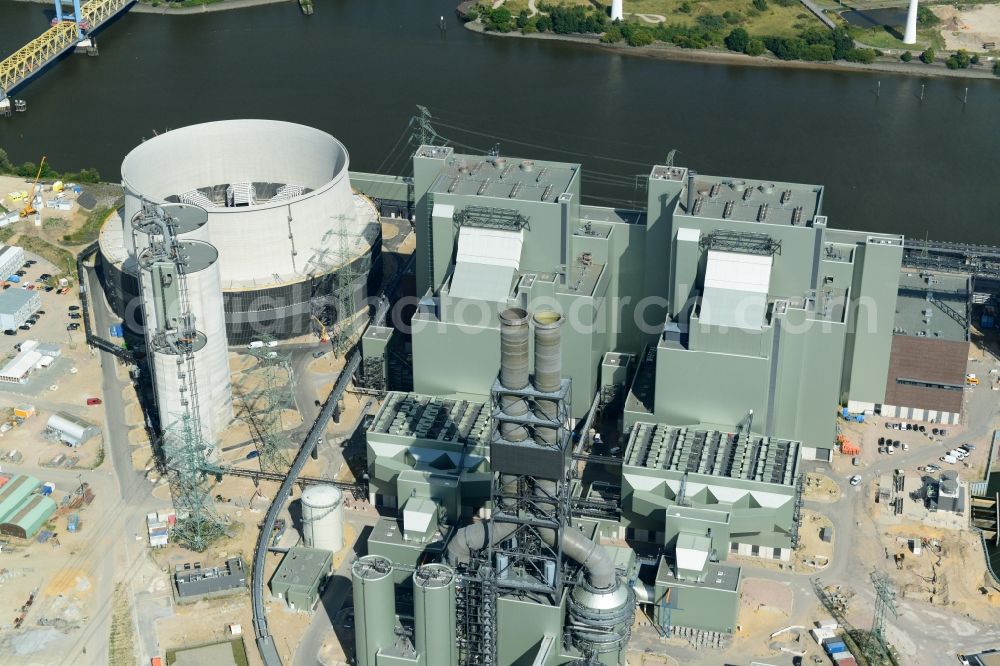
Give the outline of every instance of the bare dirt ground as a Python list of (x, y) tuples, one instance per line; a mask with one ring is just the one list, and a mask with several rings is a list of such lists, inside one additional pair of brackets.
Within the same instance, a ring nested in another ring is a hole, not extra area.
[(738, 620), (738, 625), (730, 651), (734, 653), (755, 654), (767, 649), (770, 634), (786, 625), (792, 610), (793, 592), (787, 585), (777, 581), (753, 578), (746, 578), (743, 583)]
[(946, 48), (950, 50), (964, 49), (971, 52), (983, 52), (988, 50), (983, 45), (988, 42), (1000, 43), (1000, 4), (987, 4), (960, 9), (952, 5), (935, 5), (930, 8), (941, 20), (941, 34), (945, 41)]
[(841, 494), (840, 487), (827, 476), (816, 472), (811, 472), (806, 474), (805, 483), (803, 493), (803, 499), (811, 501), (826, 502), (834, 502), (840, 498)]

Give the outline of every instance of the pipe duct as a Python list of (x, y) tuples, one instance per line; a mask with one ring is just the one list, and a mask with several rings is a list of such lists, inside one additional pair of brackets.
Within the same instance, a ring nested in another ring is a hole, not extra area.
[(695, 180), (697, 175), (697, 171), (688, 169), (687, 189), (686, 212), (690, 215), (692, 215), (695, 198)]

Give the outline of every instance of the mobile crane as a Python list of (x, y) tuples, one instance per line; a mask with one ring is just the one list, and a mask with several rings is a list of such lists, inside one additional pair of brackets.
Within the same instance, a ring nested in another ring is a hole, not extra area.
[(37, 212), (33, 205), (36, 194), (36, 188), (42, 172), (46, 158), (47, 157), (43, 156), (40, 163), (34, 182), (29, 193), (27, 203), (24, 208), (20, 211), (20, 215), (22, 218), (26, 218), (36, 213)]

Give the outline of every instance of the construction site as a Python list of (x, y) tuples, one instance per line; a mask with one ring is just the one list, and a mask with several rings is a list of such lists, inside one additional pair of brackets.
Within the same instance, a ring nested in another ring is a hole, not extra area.
[[(19, 596), (32, 599), (0, 640), (26, 660), (73, 654), (82, 663), (209, 663), (487, 666), (589, 664), (924, 664), (989, 648), (1000, 619), (1000, 591), (983, 549), (997, 540), (996, 502), (989, 500), (999, 367), (990, 316), (996, 286), (984, 269), (893, 235), (841, 230), (823, 214), (823, 186), (708, 176), (671, 162), (649, 166), (644, 209), (585, 205), (580, 164), (455, 152), (421, 111), (412, 140), (412, 177), (350, 172), (346, 147), (319, 130), (275, 121), (223, 121), (173, 130), (140, 145), (122, 162), (123, 199), (77, 259), (86, 341), (103, 364), (104, 428), (85, 445), (107, 451), (121, 495), (96, 533), (66, 534), (76, 553), (115, 552), (101, 568), (77, 554), (69, 563), (40, 559), (31, 575), (5, 564)], [(57, 483), (78, 523), (89, 527), (86, 493), (116, 495), (108, 477)], [(73, 604), (80, 621), (46, 626), (52, 604)], [(35, 614), (37, 579), (63, 581)], [(926, 617), (953, 628), (937, 637)], [(89, 594), (102, 604), (97, 610), (78, 601)]]

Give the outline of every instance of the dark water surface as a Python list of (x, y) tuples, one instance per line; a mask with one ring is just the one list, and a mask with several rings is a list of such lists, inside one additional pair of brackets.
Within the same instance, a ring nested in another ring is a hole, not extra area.
[[(131, 13), (99, 35), (100, 57), (71, 56), (16, 94), (28, 101), (28, 113), (0, 121), (0, 144), (15, 161), (36, 160), (44, 153), (59, 170), (96, 166), (106, 178), (116, 179), (123, 154), (153, 132), (214, 119), (246, 117), (276, 118), (316, 126), (337, 135), (351, 151), (353, 169), (402, 173), (405, 160), (390, 153), (418, 103), (426, 105), (441, 121), (476, 133), (438, 126), (445, 137), (486, 150), (499, 141), (503, 154), (583, 162), (587, 175), (584, 192), (612, 204), (635, 197), (634, 186), (621, 184), (678, 148), (677, 162), (705, 173), (822, 184), (827, 188), (824, 204), (832, 226), (1000, 244), (998, 181), (1000, 81), (928, 79), (925, 101), (919, 101), (921, 79), (901, 76), (684, 63), (615, 54), (577, 44), (484, 37), (462, 29), (453, 16), (454, 0), (323, 0), (312, 17), (302, 17), (295, 3), (177, 17)], [(0, 52), (9, 53), (46, 27), (48, 6), (0, 1)], [(442, 36), (436, 23), (444, 14), (450, 29)], [(968, 85), (969, 105), (960, 101)]]

